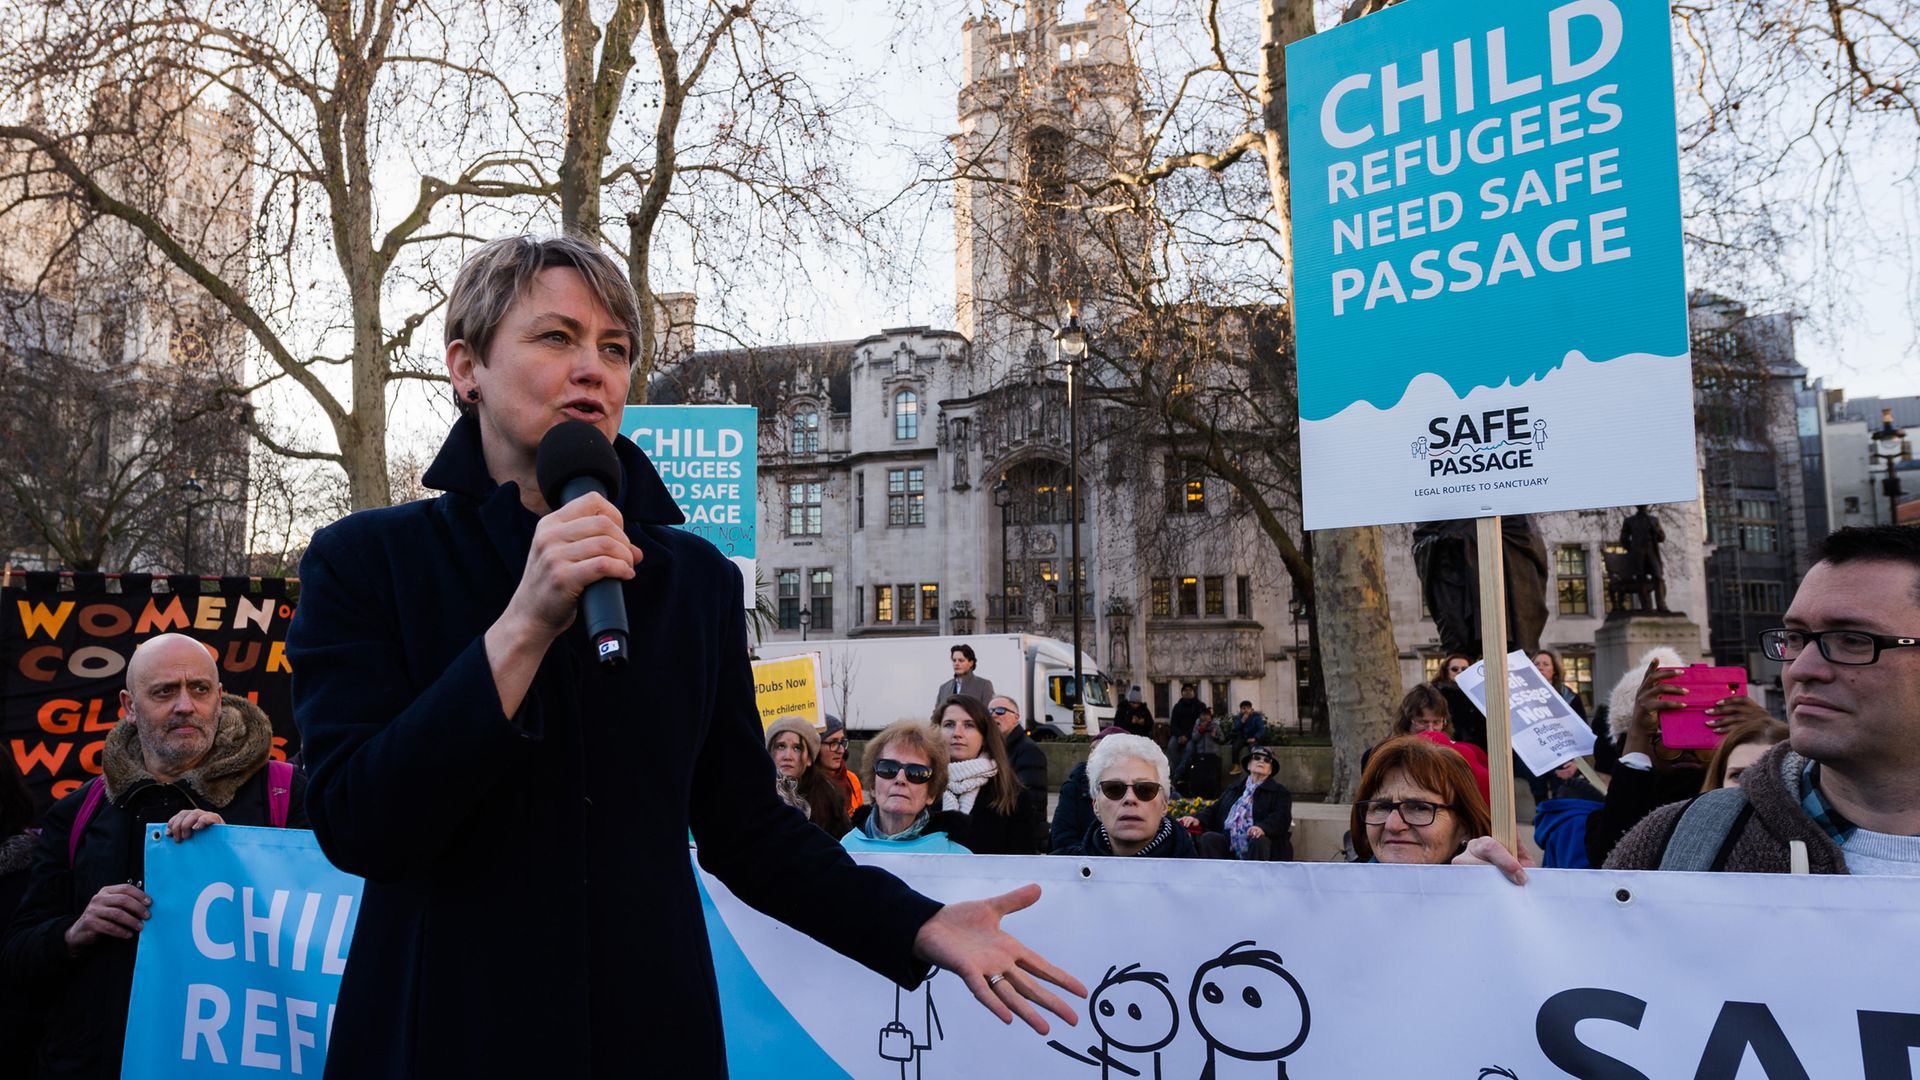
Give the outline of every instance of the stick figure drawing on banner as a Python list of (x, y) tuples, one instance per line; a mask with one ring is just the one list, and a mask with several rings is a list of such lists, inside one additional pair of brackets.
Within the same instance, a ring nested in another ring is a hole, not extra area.
[[(1151, 1076), (1151, 1080), (1161, 1080), (1160, 1051), (1173, 1041), (1179, 1026), (1178, 1009), (1164, 973), (1138, 970), (1139, 964), (1110, 969), (1088, 999), (1088, 1011), (1091, 1022), (1102, 1041), (1099, 1047), (1089, 1047), (1085, 1056), (1052, 1039), (1048, 1044), (1071, 1058), (1101, 1068), (1101, 1080), (1111, 1080), (1115, 1072), (1131, 1077)], [(1151, 1068), (1150, 1075), (1114, 1055), (1115, 1049), (1132, 1054), (1148, 1054), (1150, 1058), (1138, 1063)]]
[(933, 978), (929, 977), (920, 990), (924, 1002), (923, 1031), (919, 1034), (904, 1024), (901, 1018), (901, 1000), (903, 992), (896, 984), (894, 1018), (879, 1030), (878, 1053), (883, 1060), (898, 1062), (900, 1080), (908, 1080), (907, 1065), (912, 1062), (914, 1080), (920, 1080), (925, 1052), (931, 1049), (936, 1038), (944, 1040), (944, 1034), (930, 993)]
[(1414, 440), (1412, 447), (1413, 456), (1417, 459), (1424, 459), (1428, 453), (1428, 439), (1424, 435)]
[(1544, 420), (1536, 419), (1533, 424), (1532, 438), (1536, 448), (1543, 448), (1547, 438), (1546, 426)]
[(1288, 1076), (1284, 1059), (1304, 1045), (1310, 1026), (1309, 1004), (1300, 983), (1283, 967), (1280, 956), (1271, 950), (1253, 948), (1255, 941), (1241, 941), (1201, 966), (1195, 973), (1189, 997), (1189, 1011), (1196, 1029), (1207, 1042), (1207, 1059), (1199, 1080), (1236, 1080), (1259, 1077), (1283, 1080)]

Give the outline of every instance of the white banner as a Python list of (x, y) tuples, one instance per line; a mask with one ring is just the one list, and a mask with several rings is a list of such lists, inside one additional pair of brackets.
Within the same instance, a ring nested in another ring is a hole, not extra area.
[[(1543, 776), (1571, 759), (1592, 754), (1596, 739), (1590, 725), (1578, 715), (1547, 678), (1541, 674), (1524, 651), (1518, 649), (1507, 656), (1510, 725), (1513, 749), (1536, 776)], [(1485, 660), (1477, 662), (1456, 677), (1457, 685), (1482, 712), (1486, 713)]]
[(1007, 1080), (1288, 1077), (1298, 1080), (1603, 1080), (1911, 1080), (1920, 1040), (1920, 986), (1910, 966), (1920, 951), (1920, 879), (1539, 871), (1520, 889), (1486, 868), (1190, 862), (1176, 868), (1161, 860), (904, 855), (866, 856), (943, 902), (985, 897), (1037, 880), (1045, 895), (1004, 925), (1094, 991), (1076, 1028), (1057, 1023), (1049, 1037), (995, 1021), (952, 974), (941, 973), (910, 993), (744, 906), (713, 878), (702, 875), (734, 1080), (1003, 1078)]

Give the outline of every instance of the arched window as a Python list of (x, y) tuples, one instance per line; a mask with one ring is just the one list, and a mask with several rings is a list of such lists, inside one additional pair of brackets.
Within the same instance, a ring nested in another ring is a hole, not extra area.
[(917, 439), (919, 414), (917, 393), (908, 389), (902, 389), (895, 394), (894, 402), (895, 438), (901, 441)]
[(819, 412), (811, 406), (802, 406), (794, 411), (791, 418), (790, 441), (790, 451), (795, 454), (813, 454), (819, 452)]

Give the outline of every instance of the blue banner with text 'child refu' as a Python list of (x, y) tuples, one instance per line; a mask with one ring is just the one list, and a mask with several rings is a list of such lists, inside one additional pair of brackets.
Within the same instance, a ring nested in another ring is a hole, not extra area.
[(139, 937), (122, 1072), (123, 1080), (218, 1080), (274, 1074), (318, 1077), (322, 1072), (341, 978), (361, 900), (361, 879), (331, 867), (310, 830), (220, 826), (175, 843), (159, 826), (149, 826), (146, 837), (146, 888), (154, 900), (151, 917)]
[(1411, 0), (1287, 47), (1304, 524), (1311, 529), (1689, 500), (1695, 497), (1696, 470), (1669, 15), (1663, 0), (1523, 0), (1491, 5)]

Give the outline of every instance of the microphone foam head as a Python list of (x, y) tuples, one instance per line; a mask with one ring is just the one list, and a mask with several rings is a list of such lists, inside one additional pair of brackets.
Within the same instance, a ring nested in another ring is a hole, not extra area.
[(543, 497), (551, 509), (557, 509), (563, 502), (562, 493), (568, 483), (583, 475), (599, 481), (613, 501), (618, 501), (622, 467), (611, 443), (595, 425), (581, 420), (567, 420), (553, 427), (541, 440), (536, 457), (536, 478)]

